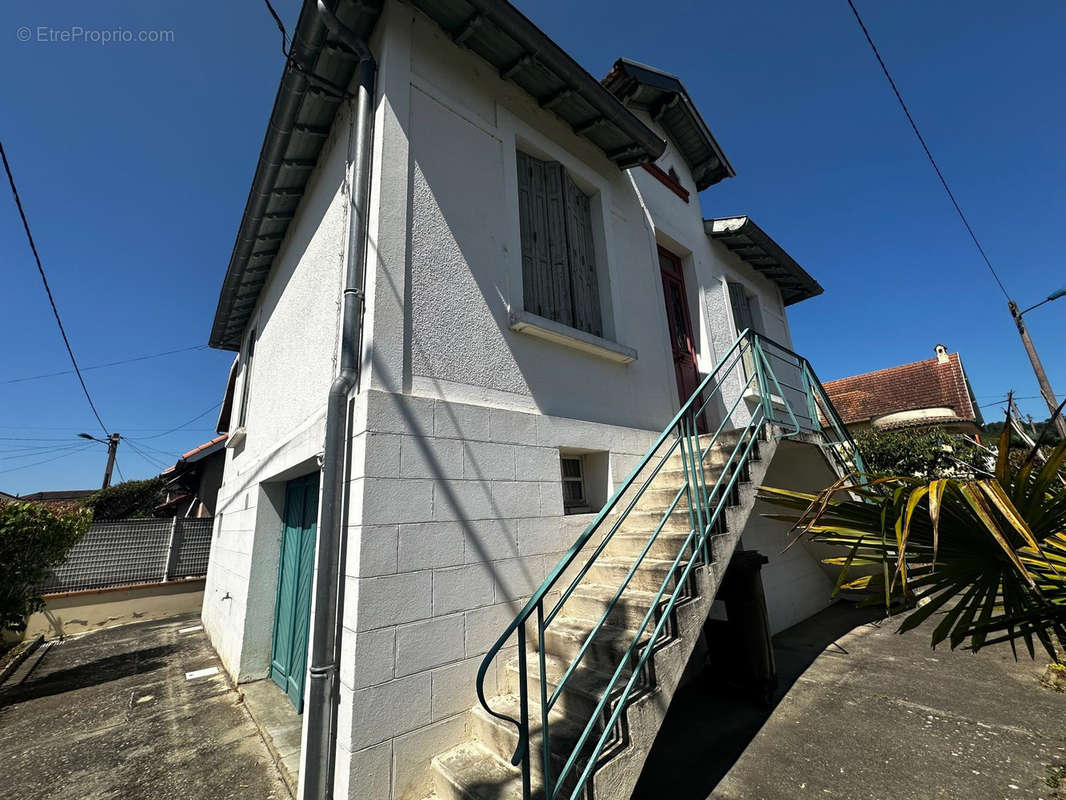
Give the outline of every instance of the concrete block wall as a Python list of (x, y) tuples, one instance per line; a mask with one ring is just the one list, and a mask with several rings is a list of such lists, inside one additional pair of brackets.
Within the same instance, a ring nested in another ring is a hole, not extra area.
[[(240, 682), (266, 677), (269, 666), (284, 504), (285, 481), (318, 470), (317, 458), (323, 447), (324, 417), (318, 413), (269, 448), (259, 453), (229, 453), (224, 482), (219, 492), (201, 615), (207, 634), (230, 676)], [(256, 425), (256, 418), (250, 417), (249, 427)]]
[[(370, 390), (367, 394), (366, 416), (355, 425), (350, 521), (346, 577), (337, 797), (420, 798), (429, 790), (429, 760), (464, 737), (469, 709), (475, 704), (475, 678), (483, 656), (594, 515), (563, 515), (558, 447), (610, 451), (611, 483), (617, 486), (655, 439), (655, 432)], [(496, 669), (502, 669), (513, 647), (496, 659), (485, 681), (488, 695), (496, 694)]]

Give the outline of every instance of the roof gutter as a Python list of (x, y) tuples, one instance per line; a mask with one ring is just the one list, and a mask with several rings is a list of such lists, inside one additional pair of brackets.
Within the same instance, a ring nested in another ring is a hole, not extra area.
[(358, 386), (366, 269), (367, 229), (373, 106), (377, 65), (365, 41), (342, 24), (323, 0), (317, 0), (318, 18), (332, 36), (359, 57), (358, 78), (353, 124), (354, 146), (351, 150), (348, 181), (350, 199), (345, 280), (343, 292), (339, 371), (328, 393), (322, 473), (322, 491), (316, 560), (317, 574), (311, 635), (307, 714), (307, 733), (301, 768), (300, 800), (329, 800), (333, 797), (339, 692), (338, 669), (342, 622), (341, 598), (346, 500), (346, 477), (349, 454), (347, 428), (350, 393)]
[[(234, 247), (218, 302), (210, 343), (214, 347), (222, 346), (225, 333), (219, 322), (231, 306), (239, 287), (239, 278), (244, 270), (256, 244), (258, 232), (271, 198), (271, 191), (275, 185), (302, 101), (309, 85), (307, 72), (287, 64), (258, 161), (250, 192), (238, 231), (238, 239)], [(326, 40), (327, 29), (323, 21), (310, 4), (305, 2), (295, 31), (290, 58), (298, 64), (314, 64)]]

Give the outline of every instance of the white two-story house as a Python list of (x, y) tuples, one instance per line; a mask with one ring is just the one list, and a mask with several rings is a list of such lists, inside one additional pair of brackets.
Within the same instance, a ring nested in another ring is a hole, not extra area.
[[(237, 352), (220, 424), (229, 436), (203, 608), (204, 628), (234, 681), (273, 680), (304, 718), (300, 797), (373, 798), (570, 796), (596, 786), (600, 798), (626, 798), (685, 667), (708, 651), (702, 627), (708, 614), (723, 615), (715, 593), (739, 541), (769, 558), (762, 571), (768, 633), (789, 626), (827, 605), (832, 585), (811, 552), (785, 546), (784, 528), (753, 513), (752, 486), (760, 481), (811, 490), (833, 481), (841, 445), (807, 362), (793, 354), (785, 307), (821, 293), (821, 287), (751, 219), (716, 207), (713, 186), (735, 172), (678, 77), (623, 59), (600, 82), (504, 0), (308, 0), (301, 13), (216, 311), (210, 345)], [(541, 732), (541, 712), (548, 707), (549, 740)], [(569, 733), (589, 731), (580, 747)]]

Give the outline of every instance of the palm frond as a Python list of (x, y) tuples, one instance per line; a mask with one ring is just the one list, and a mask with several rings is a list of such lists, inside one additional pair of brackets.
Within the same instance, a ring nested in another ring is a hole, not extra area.
[[(953, 649), (966, 644), (975, 651), (999, 642), (1022, 642), (1031, 655), (1037, 643), (1057, 661), (1058, 655), (1053, 637), (1066, 643), (1066, 442), (1060, 444), (1045, 458), (1039, 457), (1040, 438), (1021, 460), (1009, 457), (1010, 425), (1005, 425), (993, 477), (973, 480), (945, 477), (927, 480), (906, 476), (846, 476), (820, 492), (809, 493), (762, 486), (759, 497), (784, 511), (765, 516), (791, 523), (792, 542), (806, 540), (841, 548), (841, 554), (824, 560), (840, 570), (832, 592), (867, 591), (869, 602), (882, 602), (887, 606), (902, 600), (916, 603), (902, 621), (900, 632), (911, 631), (937, 614), (941, 615), (931, 634), (932, 645), (946, 642)], [(852, 577), (853, 569), (881, 566), (876, 573)]]

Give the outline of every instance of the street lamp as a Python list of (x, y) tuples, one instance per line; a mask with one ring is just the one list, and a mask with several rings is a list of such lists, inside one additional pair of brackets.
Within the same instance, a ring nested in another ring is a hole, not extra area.
[[(1052, 415), (1054, 415), (1058, 407), (1058, 402), (1052, 390), (1045, 371), (1024, 323), (1023, 315), (1044, 304), (1066, 296), (1066, 287), (1052, 293), (1043, 300), (1021, 311), (1013, 300), (1008, 300), (1008, 308), (1019, 332), (1037, 378), (1041, 393), (1045, 400)], [(1060, 415), (1056, 415), (1054, 421), (1060, 436), (1066, 439), (1066, 421)]]
[(103, 483), (101, 488), (105, 489), (109, 487), (116, 457), (117, 447), (121, 437), (118, 433), (113, 433), (109, 435), (107, 440), (100, 439), (87, 433), (79, 433), (78, 437), (108, 445), (108, 458)]

